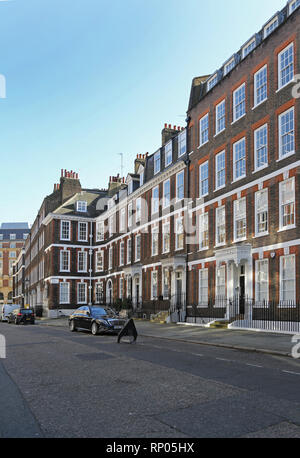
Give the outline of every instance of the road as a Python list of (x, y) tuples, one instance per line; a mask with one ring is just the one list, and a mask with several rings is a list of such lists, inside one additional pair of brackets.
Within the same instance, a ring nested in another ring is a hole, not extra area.
[(7, 358), (0, 360), (0, 437), (88, 438), (93, 437), (116, 438), (173, 438), (300, 437), (300, 361), (290, 358), (198, 345), (155, 338), (139, 337), (136, 344), (116, 344), (116, 336), (94, 336), (85, 332), (70, 333), (68, 329), (41, 325), (29, 326), (18, 326), (0, 323), (0, 334), (5, 335), (7, 346)]

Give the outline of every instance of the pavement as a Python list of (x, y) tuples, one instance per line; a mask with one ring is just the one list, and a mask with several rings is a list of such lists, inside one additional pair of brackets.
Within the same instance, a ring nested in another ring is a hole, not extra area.
[[(135, 320), (138, 335), (145, 337), (153, 337), (173, 341), (190, 343), (202, 345), (234, 349), (242, 351), (255, 352), (275, 355), (287, 357), (292, 357), (291, 353), (295, 343), (292, 343), (292, 336), (291, 335), (243, 330), (217, 329), (210, 329), (201, 327), (182, 324), (158, 324), (143, 320)], [(51, 326), (68, 327), (68, 319), (64, 317), (61, 318), (51, 319), (43, 318), (37, 319), (36, 323), (45, 326)]]

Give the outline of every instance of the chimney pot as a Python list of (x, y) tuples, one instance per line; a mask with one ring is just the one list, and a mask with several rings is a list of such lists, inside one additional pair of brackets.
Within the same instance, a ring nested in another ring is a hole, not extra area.
[(176, 125), (174, 125), (174, 130), (176, 130)]
[(169, 124), (169, 129), (171, 129), (171, 124)]
[(167, 128), (167, 123), (165, 123), (164, 126), (164, 128)]

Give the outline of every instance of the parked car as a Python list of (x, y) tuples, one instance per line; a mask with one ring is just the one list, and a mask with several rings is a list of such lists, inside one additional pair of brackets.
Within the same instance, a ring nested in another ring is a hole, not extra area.
[(0, 310), (0, 320), (3, 321), (8, 321), (8, 317), (11, 312), (16, 309), (20, 309), (20, 305), (16, 304), (2, 304)]
[(34, 311), (30, 309), (19, 308), (14, 310), (9, 314), (8, 319), (8, 323), (13, 323), (17, 325), (22, 324), (20, 323), (27, 324), (35, 324), (35, 316)]
[(87, 330), (91, 331), (93, 335), (110, 333), (113, 334), (118, 334), (123, 327), (126, 323), (126, 319), (122, 319), (117, 315), (115, 311), (108, 307), (92, 306), (82, 306), (75, 311), (69, 318), (69, 328), (71, 332), (77, 331), (79, 329)]

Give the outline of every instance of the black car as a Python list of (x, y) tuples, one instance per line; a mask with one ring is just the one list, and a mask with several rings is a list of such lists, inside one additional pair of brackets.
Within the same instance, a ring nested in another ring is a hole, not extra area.
[(22, 323), (25, 324), (35, 324), (35, 315), (33, 311), (34, 310), (28, 309), (20, 308), (12, 311), (8, 316), (8, 323), (14, 323), (17, 325)]
[(82, 306), (75, 311), (69, 318), (69, 328), (71, 332), (77, 331), (79, 329), (87, 330), (91, 331), (93, 335), (110, 333), (113, 334), (118, 334), (123, 327), (126, 323), (126, 320), (118, 317), (118, 315), (111, 308), (104, 306), (103, 307), (99, 306)]

